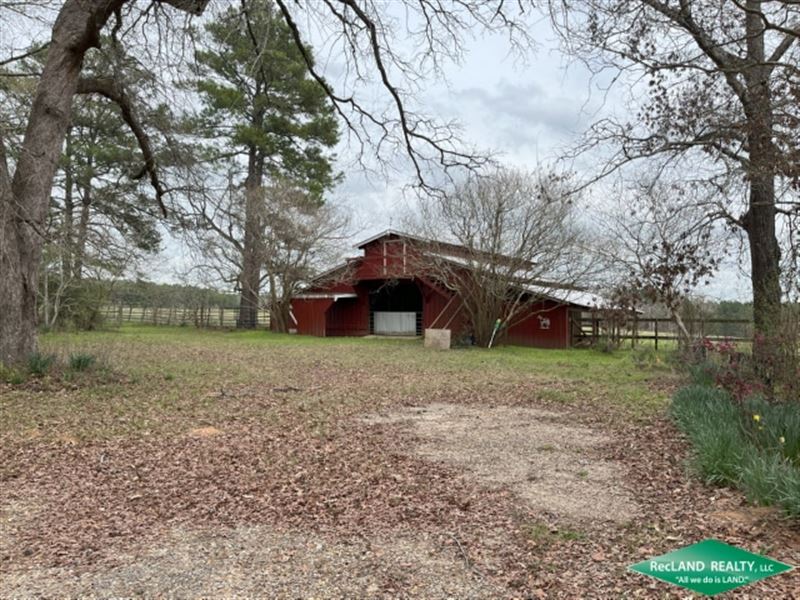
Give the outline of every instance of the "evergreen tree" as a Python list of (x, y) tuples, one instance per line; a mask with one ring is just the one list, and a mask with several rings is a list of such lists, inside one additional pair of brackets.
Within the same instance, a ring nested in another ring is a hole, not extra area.
[[(321, 202), (323, 193), (336, 182), (331, 149), (338, 141), (338, 129), (334, 111), (322, 87), (308, 75), (306, 60), (294, 41), (286, 23), (276, 12), (271, 0), (247, 0), (223, 13), (217, 20), (206, 25), (207, 49), (197, 52), (198, 76), (195, 85), (203, 101), (202, 126), (210, 147), (221, 160), (233, 157), (235, 190), (224, 196), (236, 199), (232, 208), (221, 212), (231, 221), (223, 226), (212, 221), (220, 216), (218, 209), (213, 216), (202, 210), (200, 227), (227, 236), (239, 255), (237, 284), (240, 291), (240, 327), (256, 327), (264, 257), (264, 232), (270, 199), (264, 186), (272, 180), (287, 180)], [(303, 51), (310, 58), (310, 49)]]
[[(122, 116), (119, 106), (95, 95), (77, 95), (72, 104), (70, 119), (51, 197), (45, 232), (46, 241), (41, 260), (38, 306), (41, 323), (48, 327), (69, 322), (80, 326), (93, 325), (100, 313), (99, 309), (106, 296), (107, 287), (99, 284), (100, 279), (115, 279), (125, 274), (138, 257), (158, 251), (161, 239), (158, 229), (158, 208), (152, 197), (152, 189), (139, 178), (144, 160), (138, 143)], [(102, 78), (113, 72), (125, 71), (129, 92), (143, 95), (153, 78), (117, 49), (108, 39), (104, 50), (87, 53), (84, 69), (88, 76)], [(34, 89), (27, 77), (11, 79), (16, 85), (5, 85), (0, 92), (9, 105), (16, 108), (8, 114), (24, 114), (29, 108)], [(40, 71), (47, 57), (46, 50), (33, 53), (22, 65), (31, 72)], [(166, 107), (157, 106), (142, 111), (145, 122), (165, 122)], [(137, 102), (140, 108), (146, 108), (146, 102)]]

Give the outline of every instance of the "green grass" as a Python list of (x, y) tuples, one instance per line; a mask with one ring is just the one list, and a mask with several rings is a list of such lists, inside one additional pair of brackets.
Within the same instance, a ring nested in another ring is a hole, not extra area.
[[(101, 366), (80, 374), (76, 381), (48, 380), (38, 387), (28, 385), (0, 388), (0, 435), (68, 435), (81, 439), (183, 432), (194, 423), (226, 423), (241, 418), (282, 419), (290, 408), (309, 412), (309, 424), (323, 433), (339, 413), (371, 411), (382, 402), (422, 403), (452, 399), (492, 403), (535, 403), (544, 401), (595, 406), (600, 414), (622, 420), (647, 418), (664, 409), (676, 377), (665, 364), (638, 367), (627, 350), (609, 354), (587, 349), (551, 350), (505, 346), (492, 349), (456, 349), (446, 352), (426, 350), (420, 340), (376, 338), (321, 338), (256, 331), (201, 330), (191, 327), (126, 326), (115, 330), (43, 334), (39, 343), (43, 353), (56, 354), (65, 365), (70, 355), (93, 356)], [(274, 392), (284, 388), (297, 388), (295, 393)], [(235, 398), (235, 409), (226, 399)]]
[(565, 542), (581, 540), (585, 538), (586, 534), (578, 530), (567, 528), (554, 529), (550, 526), (542, 523), (533, 522), (524, 526), (523, 529), (532, 542), (541, 546), (549, 546), (560, 541)]
[(761, 505), (779, 505), (791, 516), (800, 517), (800, 406), (794, 403), (770, 403), (758, 397), (750, 398), (741, 405), (734, 402), (725, 390), (694, 384), (676, 392), (670, 410), (677, 425), (688, 437), (692, 445), (690, 466), (707, 483), (736, 487), (742, 490), (751, 502)]
[(79, 372), (86, 371), (93, 367), (96, 361), (96, 357), (90, 354), (84, 353), (75, 353), (69, 355), (69, 368), (74, 371)]

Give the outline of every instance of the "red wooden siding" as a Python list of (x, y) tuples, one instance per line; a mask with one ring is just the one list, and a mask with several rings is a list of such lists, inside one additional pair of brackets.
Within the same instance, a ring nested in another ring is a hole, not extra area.
[(363, 336), (369, 334), (369, 299), (362, 286), (356, 286), (357, 298), (340, 299), (335, 302), (327, 309), (326, 320), (326, 336)]
[[(370, 291), (375, 291), (387, 280), (414, 281), (422, 295), (422, 328), (450, 328), (453, 332), (453, 340), (459, 340), (466, 332), (467, 318), (461, 300), (451, 292), (423, 278), (413, 278), (414, 271), (423, 272), (413, 251), (413, 244), (404, 242), (402, 237), (394, 233), (390, 233), (361, 246), (365, 256), (350, 260), (352, 283), (338, 282), (307, 289), (308, 294), (330, 294), (329, 298), (296, 298), (291, 301), (298, 333), (322, 336), (361, 336), (370, 334)], [(570, 346), (570, 310), (577, 308), (548, 300), (533, 305), (527, 317), (518, 319), (500, 338), (499, 342), (547, 348), (565, 348)], [(356, 298), (340, 298), (334, 301), (333, 294), (355, 294)]]
[(553, 302), (548, 301), (536, 304), (532, 306), (528, 315), (524, 320), (515, 322), (506, 333), (504, 341), (512, 344), (533, 346), (545, 348), (565, 348), (570, 346), (569, 331), (569, 307), (565, 305), (559, 305)]
[(333, 303), (333, 299), (301, 299), (297, 298), (292, 300), (292, 312), (297, 322), (296, 327), (298, 333), (323, 337), (326, 335), (326, 311)]

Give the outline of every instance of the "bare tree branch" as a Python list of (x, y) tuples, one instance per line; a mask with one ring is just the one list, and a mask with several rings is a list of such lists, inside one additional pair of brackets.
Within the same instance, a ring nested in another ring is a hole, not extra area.
[(145, 174), (149, 175), (150, 182), (155, 192), (156, 198), (163, 216), (167, 217), (167, 210), (163, 200), (165, 192), (159, 177), (155, 156), (149, 137), (136, 115), (130, 99), (123, 88), (111, 79), (95, 77), (83, 77), (78, 80), (77, 94), (98, 94), (115, 103), (120, 109), (123, 118), (136, 138), (144, 159), (144, 166), (140, 171), (132, 176), (135, 179), (141, 179)]

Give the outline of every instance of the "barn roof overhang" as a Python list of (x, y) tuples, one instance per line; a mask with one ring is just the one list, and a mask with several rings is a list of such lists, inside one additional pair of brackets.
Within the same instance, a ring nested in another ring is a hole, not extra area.
[(294, 299), (314, 300), (315, 299), (331, 299), (335, 302), (341, 299), (353, 299), (358, 298), (358, 294), (354, 293), (301, 293), (293, 296)]

